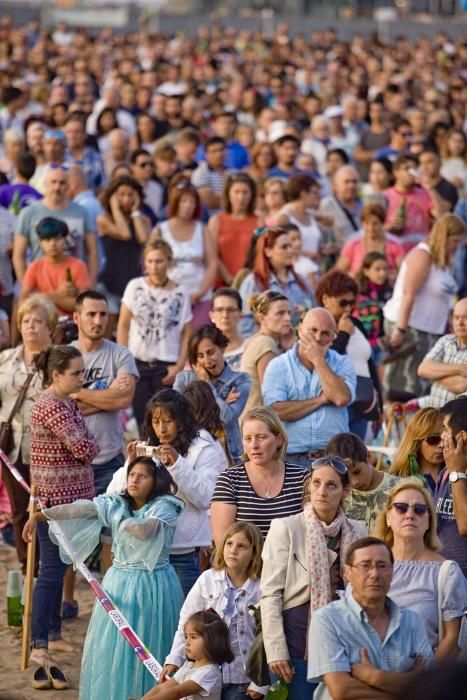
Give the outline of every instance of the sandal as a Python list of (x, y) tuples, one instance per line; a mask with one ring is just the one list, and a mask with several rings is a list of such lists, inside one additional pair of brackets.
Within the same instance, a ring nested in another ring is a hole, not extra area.
[(53, 665), (46, 669), (50, 682), (53, 688), (57, 690), (63, 690), (71, 688), (71, 684), (66, 676), (59, 667)]
[(32, 684), (32, 688), (41, 690), (50, 689), (52, 686), (52, 682), (47, 670), (44, 666), (39, 666), (36, 670), (33, 676)]

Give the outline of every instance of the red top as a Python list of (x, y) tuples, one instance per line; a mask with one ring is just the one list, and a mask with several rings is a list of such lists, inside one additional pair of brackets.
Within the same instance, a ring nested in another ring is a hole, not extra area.
[(99, 453), (100, 449), (93, 435), (89, 432), (75, 400), (69, 399), (62, 400), (45, 391), (36, 402), (32, 410), (30, 427), (31, 431), (30, 465), (31, 483), (38, 487), (38, 495), (50, 506), (71, 503), (78, 499), (90, 499), (94, 497), (94, 482), (91, 462)]
[[(256, 214), (240, 219), (233, 218), (229, 213), (222, 212), (218, 214), (219, 223), (218, 240), (218, 252), (219, 258), (234, 277), (240, 269), (244, 267), (246, 257), (252, 236), (253, 232), (258, 226), (258, 220)], [(218, 288), (227, 284), (219, 277), (215, 282), (214, 287)]]

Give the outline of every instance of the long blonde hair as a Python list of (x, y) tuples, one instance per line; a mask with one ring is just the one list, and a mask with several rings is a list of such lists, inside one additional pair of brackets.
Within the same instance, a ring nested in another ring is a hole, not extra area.
[(418, 462), (418, 456), (422, 440), (432, 435), (440, 434), (442, 429), (442, 418), (438, 409), (429, 407), (420, 410), (413, 416), (407, 426), (404, 434), (400, 443), (399, 448), (393, 459), (389, 472), (392, 474), (403, 477), (409, 477), (409, 454), (414, 454)]
[(387, 523), (387, 515), (398, 495), (402, 490), (411, 489), (415, 490), (422, 495), (425, 502), (429, 509), (429, 526), (424, 534), (423, 538), (425, 546), (432, 551), (436, 551), (441, 548), (441, 544), (437, 534), (437, 520), (435, 508), (431, 495), (424, 487), (421, 481), (418, 477), (411, 477), (401, 480), (392, 488), (388, 494), (385, 508), (378, 516), (373, 534), (375, 537), (379, 538), (392, 548), (394, 544), (394, 535), (392, 530)]
[(426, 241), (430, 249), (432, 260), (435, 265), (441, 268), (446, 268), (450, 263), (450, 256), (447, 251), (447, 238), (455, 236), (462, 236), (465, 231), (465, 225), (462, 219), (456, 215), (451, 213), (447, 213), (436, 220)]

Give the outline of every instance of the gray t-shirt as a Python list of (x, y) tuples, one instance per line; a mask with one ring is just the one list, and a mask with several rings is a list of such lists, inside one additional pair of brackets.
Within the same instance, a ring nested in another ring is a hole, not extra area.
[[(104, 338), (101, 348), (93, 352), (85, 352), (80, 348), (77, 340), (70, 344), (79, 348), (83, 357), (85, 368), (85, 376), (83, 388), (97, 391), (108, 388), (112, 382), (118, 375), (131, 374), (138, 380), (139, 374), (133, 357), (127, 348)], [(94, 460), (93, 464), (102, 464), (108, 462), (122, 452), (124, 439), (123, 430), (120, 418), (120, 409), (112, 411), (100, 411), (84, 417), (87, 426), (91, 433), (96, 437), (101, 449), (99, 456)]]
[(86, 233), (95, 232), (95, 228), (87, 209), (73, 202), (69, 202), (65, 208), (58, 210), (53, 210), (45, 206), (41, 200), (31, 205), (26, 207), (20, 212), (15, 230), (15, 235), (20, 235), (28, 239), (31, 257), (31, 261), (35, 261), (43, 256), (36, 230), (37, 224), (45, 217), (52, 217), (64, 221), (68, 226), (70, 233), (67, 239), (66, 254), (85, 260), (84, 247), (84, 237)]

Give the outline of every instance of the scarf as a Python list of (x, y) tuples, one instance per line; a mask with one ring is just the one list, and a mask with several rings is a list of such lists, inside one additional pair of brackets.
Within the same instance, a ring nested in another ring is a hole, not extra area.
[(311, 504), (307, 504), (304, 509), (308, 571), (310, 576), (310, 617), (317, 610), (323, 607), (332, 601), (331, 581), (326, 537), (336, 537), (340, 533), (340, 568), (342, 577), (343, 575), (345, 558), (347, 550), (350, 544), (357, 539), (357, 534), (353, 525), (345, 515), (341, 506), (335, 518), (329, 525), (319, 520)]

